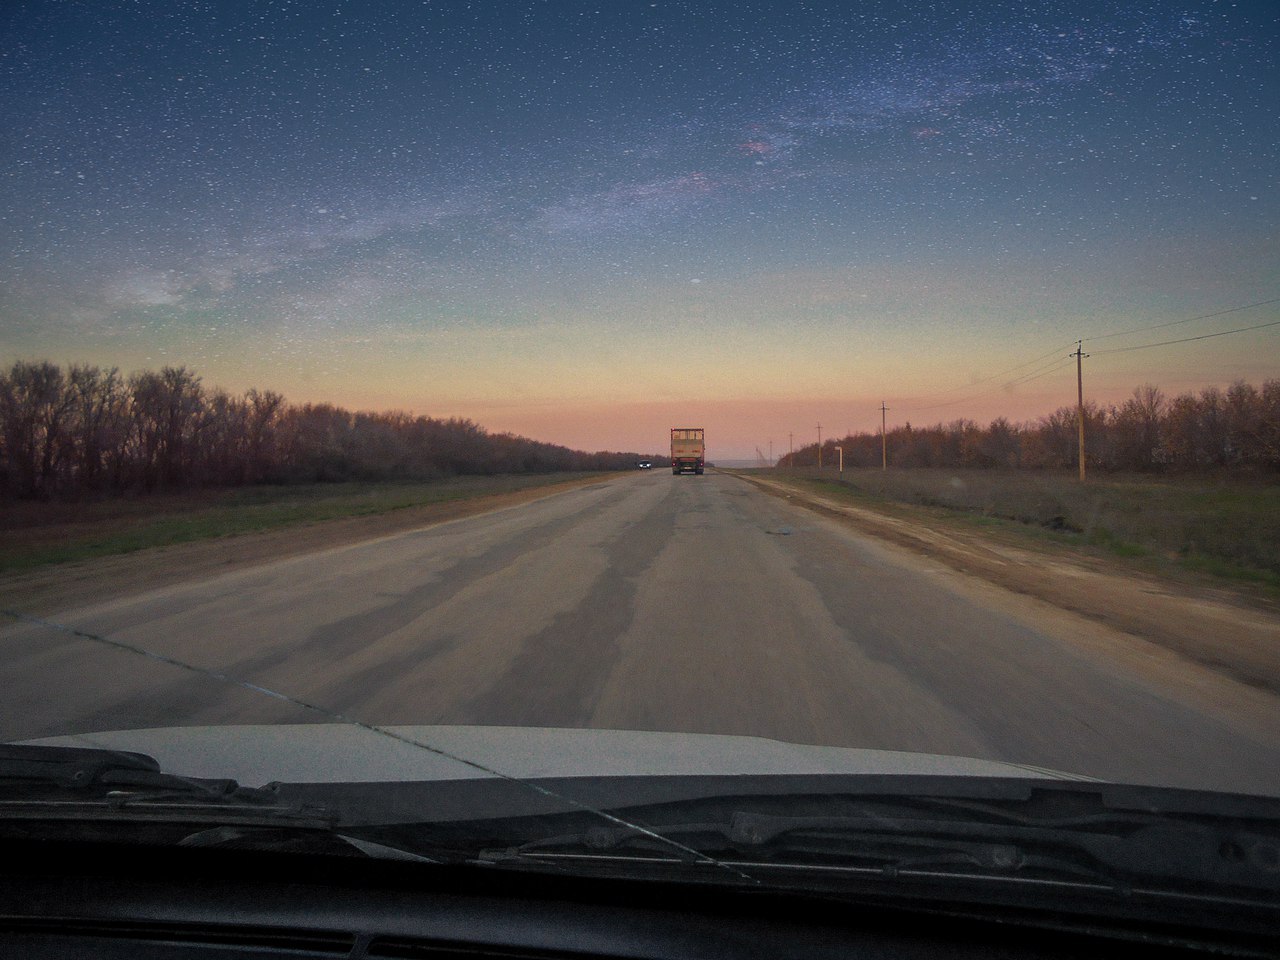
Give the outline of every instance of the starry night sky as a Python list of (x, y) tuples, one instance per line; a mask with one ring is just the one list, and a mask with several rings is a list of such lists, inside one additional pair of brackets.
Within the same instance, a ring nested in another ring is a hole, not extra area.
[[(1056, 366), (1076, 341), (1280, 297), (1280, 6), (1271, 1), (938, 3), (700, 2), (16, 2), (0, 11), (0, 360), (87, 361), (129, 370), (186, 363), (214, 386), (277, 388), (291, 400), (457, 416), (576, 447), (661, 450), (672, 421), (705, 423), (714, 456), (737, 457), (823, 422), (834, 432), (878, 426), (882, 398), (897, 422), (1040, 415), (1074, 400), (1074, 365)], [(1111, 402), (1147, 381), (1171, 391), (1280, 375), (1280, 326), (1201, 342), (1092, 357), (1086, 364), (1091, 397)], [(1096, 343), (1099, 350), (1258, 324), (1280, 317), (1276, 304)]]

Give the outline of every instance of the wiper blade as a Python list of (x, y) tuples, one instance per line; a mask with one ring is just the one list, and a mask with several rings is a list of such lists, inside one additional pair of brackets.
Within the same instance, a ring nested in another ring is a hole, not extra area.
[(134, 822), (289, 826), (302, 829), (331, 829), (337, 817), (314, 804), (301, 805), (281, 802), (273, 787), (242, 787), (236, 780), (187, 777), (164, 773), (155, 758), (139, 753), (88, 748), (0, 744), (0, 821), (56, 821), (99, 822), (128, 820)]
[[(758, 874), (762, 868), (796, 871), (878, 874), (890, 878), (923, 871), (979, 874), (993, 877), (1026, 874), (1112, 886), (1119, 884), (1117, 877), (1099, 865), (1087, 865), (1065, 856), (1036, 854), (1008, 838), (985, 840), (864, 830), (863, 826), (806, 823), (795, 828), (802, 836), (783, 830), (763, 840), (750, 839), (754, 814), (738, 813), (729, 826), (715, 823), (694, 823), (663, 827), (660, 834), (715, 854), (717, 858)], [(670, 850), (646, 836), (627, 830), (599, 830), (582, 834), (546, 838), (511, 848), (481, 851), (480, 861), (495, 864), (541, 863), (566, 865), (641, 862), (670, 865), (690, 862), (670, 856)]]
[(157, 761), (145, 754), (90, 748), (0, 744), (0, 799), (64, 798), (73, 795), (88, 797), (110, 794), (193, 799), (208, 801), (232, 799), (243, 801), (266, 800), (272, 796), (270, 790), (242, 787), (233, 779), (211, 779), (178, 776), (162, 772)]
[[(648, 825), (651, 831), (758, 875), (765, 870), (896, 877), (916, 873), (1041, 883), (1083, 884), (1124, 892), (1137, 885), (1166, 889), (1235, 891), (1249, 897), (1280, 893), (1280, 872), (1274, 867), (1280, 845), (1280, 819), (1267, 816), (1216, 816), (1195, 812), (1108, 806), (1100, 796), (1075, 791), (1062, 797), (1010, 802), (913, 795), (843, 796), (808, 802), (810, 815), (773, 814), (774, 801), (740, 798), (734, 806), (705, 809), (708, 819)], [(623, 828), (595, 828), (581, 833), (542, 838), (518, 846), (481, 852), (484, 862), (517, 864), (534, 862), (603, 866), (628, 860), (672, 865), (680, 863), (650, 835)], [(832, 815), (816, 814), (817, 809), (832, 809)]]

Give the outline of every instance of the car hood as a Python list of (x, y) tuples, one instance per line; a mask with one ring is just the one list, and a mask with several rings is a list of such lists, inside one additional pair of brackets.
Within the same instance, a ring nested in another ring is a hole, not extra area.
[(415, 725), (374, 728), (346, 724), (173, 727), (109, 731), (24, 741), (30, 744), (140, 752), (156, 759), (164, 771), (181, 776), (233, 778), (243, 784), (288, 783), (354, 783), (471, 780), (498, 776), (526, 780), (578, 778), (748, 776), (879, 775), (1024, 778), (1086, 780), (1090, 778), (1029, 765), (970, 758), (868, 749), (806, 745), (756, 737), (643, 731), (486, 726)]

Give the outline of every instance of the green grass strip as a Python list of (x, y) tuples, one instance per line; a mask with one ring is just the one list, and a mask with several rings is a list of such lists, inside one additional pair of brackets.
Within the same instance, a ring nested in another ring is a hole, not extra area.
[(0, 573), (18, 573), (50, 565), (130, 553), (151, 548), (273, 530), (352, 517), (371, 516), (441, 503), (468, 500), (557, 484), (604, 474), (565, 473), (451, 478), (427, 483), (356, 483), (271, 486), (99, 501), (85, 504), (16, 504), (0, 509), (0, 525), (10, 530), (0, 542)]

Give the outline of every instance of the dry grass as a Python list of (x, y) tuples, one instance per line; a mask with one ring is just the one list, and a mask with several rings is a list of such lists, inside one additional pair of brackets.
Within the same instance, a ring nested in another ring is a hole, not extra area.
[(863, 501), (914, 504), (960, 514), (979, 522), (1013, 522), (1037, 537), (1098, 547), (1122, 556), (1148, 557), (1220, 576), (1255, 581), (1280, 590), (1280, 483), (1215, 477), (1097, 476), (1082, 485), (1073, 475), (1024, 471), (920, 469), (879, 471), (859, 469), (838, 475), (831, 471), (768, 471), (773, 476), (793, 479)]
[(595, 474), (559, 474), (472, 476), (422, 483), (352, 483), (267, 486), (73, 502), (23, 502), (0, 504), (0, 573), (18, 573), (54, 564), (134, 552), (145, 549), (353, 517), (370, 516), (453, 501), (462, 501), (566, 482)]

